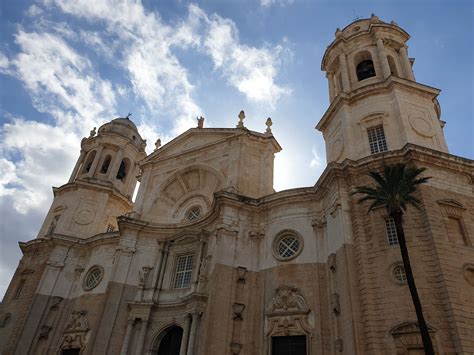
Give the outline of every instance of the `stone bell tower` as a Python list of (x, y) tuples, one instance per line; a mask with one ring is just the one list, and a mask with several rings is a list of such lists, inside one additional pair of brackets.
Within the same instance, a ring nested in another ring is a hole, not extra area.
[(406, 41), (411, 37), (394, 22), (388, 23), (383, 22), (373, 14), (370, 19), (357, 20), (335, 34), (336, 38), (327, 48), (323, 57), (321, 68), (328, 77), (330, 106), (315, 128), (322, 132), (326, 143), (327, 162), (341, 162), (345, 159), (357, 160), (371, 155), (402, 148), (408, 143), (444, 152), (448, 152), (442, 128), (444, 124), (440, 117), (440, 108), (437, 98), (440, 90), (416, 82), (412, 67), (414, 60), (408, 56)]
[(97, 135), (94, 127), (89, 137), (82, 139), (80, 156), (74, 168), (68, 183), (58, 188), (53, 188), (54, 196), (53, 203), (38, 234), (38, 238), (55, 234), (85, 238), (101, 233), (117, 230), (116, 217), (131, 211), (132, 205), (131, 199), (137, 182), (137, 175), (139, 171), (138, 162), (146, 156), (144, 149), (147, 144), (140, 136), (134, 123), (127, 118), (117, 118), (99, 127)]

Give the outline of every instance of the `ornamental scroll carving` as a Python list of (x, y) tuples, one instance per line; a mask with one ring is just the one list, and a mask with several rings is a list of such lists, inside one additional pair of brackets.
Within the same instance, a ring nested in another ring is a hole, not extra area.
[(275, 294), (271, 299), (266, 308), (266, 322), (265, 333), (267, 337), (272, 336), (305, 335), (312, 336), (312, 329), (308, 321), (308, 317), (310, 310), (303, 296), (296, 287), (289, 285), (283, 285), (275, 289)]
[(66, 325), (60, 347), (60, 349), (66, 349), (77, 348), (81, 349), (81, 354), (83, 353), (88, 337), (89, 328), (86, 311), (80, 310), (82, 311), (73, 311), (71, 315), (70, 321)]

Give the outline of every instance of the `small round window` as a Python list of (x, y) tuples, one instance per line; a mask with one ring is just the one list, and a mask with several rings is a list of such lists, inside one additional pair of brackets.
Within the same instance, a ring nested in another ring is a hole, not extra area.
[(104, 271), (103, 273), (103, 268), (99, 266), (93, 266), (87, 273), (84, 279), (84, 282), (83, 287), (85, 291), (90, 290), (96, 287), (101, 281), (103, 277)]
[(273, 247), (273, 251), (276, 258), (283, 261), (290, 260), (296, 257), (301, 252), (303, 245), (303, 240), (299, 235), (292, 231), (284, 231), (278, 235), (275, 239)]
[(402, 265), (398, 265), (393, 268), (392, 274), (396, 281), (400, 282), (401, 283), (405, 283), (406, 281), (407, 280), (405, 271), (403, 266)]
[(201, 208), (198, 206), (193, 206), (195, 207), (191, 207), (186, 213), (186, 219), (189, 221), (194, 221), (200, 218), (201, 214)]

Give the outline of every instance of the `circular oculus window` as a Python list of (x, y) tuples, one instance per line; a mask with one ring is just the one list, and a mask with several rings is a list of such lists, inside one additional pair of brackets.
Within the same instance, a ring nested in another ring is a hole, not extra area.
[(275, 257), (279, 260), (283, 261), (287, 261), (292, 259), (299, 255), (302, 250), (303, 246), (303, 240), (299, 235), (292, 231), (286, 231), (279, 234), (275, 239), (273, 247), (273, 252)]
[(85, 291), (91, 290), (97, 286), (98, 286), (102, 279), (104, 274), (103, 268), (99, 266), (95, 266), (91, 267), (87, 273), (84, 279), (83, 288)]
[(191, 207), (186, 213), (186, 219), (189, 221), (194, 221), (200, 218), (201, 214), (201, 208), (198, 206), (193, 206), (195, 207)]
[(400, 283), (404, 283), (408, 280), (407, 279), (404, 267), (402, 265), (398, 265), (393, 268), (392, 274), (396, 281)]

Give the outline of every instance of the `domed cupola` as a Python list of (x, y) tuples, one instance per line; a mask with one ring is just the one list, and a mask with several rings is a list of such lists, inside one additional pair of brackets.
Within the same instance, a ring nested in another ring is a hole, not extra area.
[(95, 128), (90, 132), (90, 136), (81, 140), (81, 155), (71, 176), (70, 183), (77, 179), (84, 179), (91, 182), (96, 181), (104, 184), (111, 185), (128, 198), (131, 199), (136, 183), (136, 176), (138, 173), (138, 162), (146, 156), (145, 151), (146, 141), (142, 139), (135, 124), (127, 117), (123, 118), (119, 117), (101, 126), (96, 134)]
[(408, 57), (406, 41), (410, 38), (409, 34), (394, 22), (386, 23), (373, 14), (370, 18), (354, 21), (343, 29), (337, 29), (334, 40), (327, 48), (322, 59), (321, 68), (326, 74), (329, 85), (330, 106), (316, 127), (325, 135), (327, 162), (341, 162), (345, 159), (357, 160), (365, 157), (403, 148), (406, 144), (414, 144), (445, 152), (448, 152), (442, 129), (444, 123), (440, 118), (440, 109), (437, 97), (439, 90), (416, 82), (412, 69), (413, 59)]

